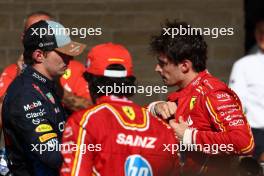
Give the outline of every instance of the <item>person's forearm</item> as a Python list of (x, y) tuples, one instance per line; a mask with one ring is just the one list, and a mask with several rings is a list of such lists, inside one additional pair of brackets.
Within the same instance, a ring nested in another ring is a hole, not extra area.
[(85, 98), (77, 96), (72, 93), (65, 90), (64, 89), (64, 94), (62, 100), (63, 104), (68, 108), (73, 111), (75, 111), (87, 108), (92, 105), (92, 102), (89, 100)]

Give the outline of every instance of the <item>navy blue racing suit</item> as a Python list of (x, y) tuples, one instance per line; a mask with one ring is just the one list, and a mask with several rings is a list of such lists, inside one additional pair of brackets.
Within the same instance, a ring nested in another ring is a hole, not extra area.
[(14, 176), (50, 176), (57, 175), (62, 161), (62, 157), (57, 146), (60, 144), (65, 122), (66, 116), (61, 104), (59, 96), (56, 94), (55, 83), (38, 72), (30, 66), (27, 66), (23, 72), (12, 82), (8, 89), (3, 102), (3, 109), (2, 113), (4, 134), (9, 162), (9, 167)]

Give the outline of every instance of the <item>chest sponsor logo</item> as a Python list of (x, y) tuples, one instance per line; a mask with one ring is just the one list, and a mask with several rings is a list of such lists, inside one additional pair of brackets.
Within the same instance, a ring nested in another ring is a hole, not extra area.
[(39, 101), (35, 102), (33, 102), (30, 104), (24, 105), (24, 110), (27, 111), (33, 109), (37, 107), (42, 106), (42, 103)]
[(128, 135), (121, 133), (120, 132), (117, 136), (116, 142), (117, 144), (126, 145), (134, 147), (139, 147), (152, 149), (155, 148), (155, 145), (154, 145), (157, 139), (158, 138), (152, 137), (144, 137), (136, 135)]
[(192, 121), (191, 116), (189, 116), (187, 120), (187, 122), (189, 126), (193, 125), (193, 119)]
[(135, 113), (132, 107), (128, 106), (122, 106), (122, 109), (123, 111), (130, 120), (134, 120), (135, 118)]
[(240, 119), (236, 119), (238, 120), (234, 120), (230, 122), (229, 121), (229, 126), (239, 126), (244, 125), (244, 120)]
[(30, 119), (38, 117), (41, 117), (45, 115), (46, 113), (44, 109), (40, 109), (39, 112), (29, 113), (26, 114), (26, 118)]
[(40, 122), (44, 121), (44, 119), (34, 118), (33, 117), (32, 122), (35, 126), (36, 125), (40, 124)]
[(46, 95), (51, 103), (55, 104), (55, 100), (53, 96), (49, 91)]
[(55, 107), (54, 110), (56, 114), (60, 113), (60, 108), (59, 107)]
[(46, 133), (48, 134), (44, 134), (39, 137), (40, 142), (45, 142), (49, 140), (50, 139), (57, 137), (57, 134), (55, 133)]
[(140, 155), (131, 155), (126, 159), (125, 164), (125, 176), (153, 176), (153, 173), (152, 168), (150, 164), (145, 158)]
[(236, 114), (234, 115), (229, 115), (224, 118), (225, 120), (229, 121), (235, 118), (237, 118), (242, 119), (243, 117), (244, 116), (240, 114)]
[(71, 69), (67, 68), (69, 69), (66, 69), (65, 73), (63, 75), (64, 80), (65, 79), (69, 79), (71, 75)]
[(65, 121), (63, 121), (59, 123), (58, 127), (60, 132), (63, 132), (64, 131)]
[(231, 115), (236, 112), (240, 110), (239, 109), (233, 108), (233, 109), (225, 111), (221, 111), (220, 114), (222, 116)]
[(40, 119), (36, 118), (38, 119), (32, 119), (32, 123), (35, 125), (41, 124), (40, 123)]
[(42, 82), (46, 83), (46, 79), (34, 72), (32, 75), (34, 77)]
[(216, 99), (217, 97), (218, 101), (223, 101), (221, 102), (230, 101), (231, 100), (230, 95), (226, 93), (218, 93), (220, 94), (216, 94)]
[(51, 131), (54, 129), (50, 126), (52, 125), (46, 124), (42, 124), (38, 126), (37, 126), (35, 130), (37, 132), (41, 133)]
[(190, 101), (190, 104), (189, 107), (191, 111), (193, 109), (196, 102), (196, 98), (198, 97), (192, 97)]
[(238, 108), (238, 105), (236, 104), (228, 104), (226, 105), (222, 105), (217, 107), (217, 111), (218, 109), (219, 111), (223, 109), (234, 108)]

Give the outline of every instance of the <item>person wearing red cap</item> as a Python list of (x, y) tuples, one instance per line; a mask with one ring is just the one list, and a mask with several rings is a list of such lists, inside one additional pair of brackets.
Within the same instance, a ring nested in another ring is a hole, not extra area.
[(62, 150), (64, 161), (61, 170), (61, 176), (75, 176), (98, 175), (116, 176), (141, 175), (149, 176), (158, 175), (174, 176), (177, 175), (178, 159), (177, 155), (168, 151), (164, 151), (163, 144), (176, 144), (176, 140), (169, 126), (159, 119), (151, 115), (143, 108), (127, 99), (134, 94), (130, 92), (113, 92), (106, 94), (106, 86), (133, 86), (135, 82), (135, 78), (133, 72), (132, 59), (127, 49), (121, 45), (110, 43), (98, 45), (92, 48), (87, 57), (87, 65), (85, 77), (89, 84), (90, 92), (92, 99), (95, 103), (93, 107), (77, 112), (70, 116), (66, 124), (63, 136), (63, 145), (68, 145), (68, 150)]

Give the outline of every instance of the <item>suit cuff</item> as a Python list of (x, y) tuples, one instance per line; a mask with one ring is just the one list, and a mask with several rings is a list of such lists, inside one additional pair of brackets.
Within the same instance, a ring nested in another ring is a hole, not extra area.
[(183, 138), (183, 144), (192, 144), (192, 139), (193, 129), (187, 128), (184, 133)]
[(147, 111), (151, 113), (152, 115), (157, 116), (158, 115), (155, 110), (155, 106), (156, 104), (162, 102), (166, 102), (164, 101), (157, 101), (150, 103), (147, 108)]

